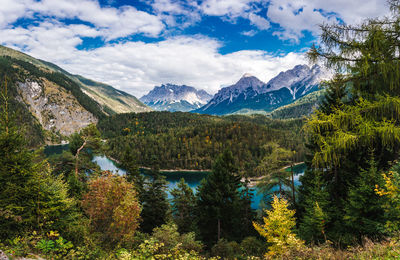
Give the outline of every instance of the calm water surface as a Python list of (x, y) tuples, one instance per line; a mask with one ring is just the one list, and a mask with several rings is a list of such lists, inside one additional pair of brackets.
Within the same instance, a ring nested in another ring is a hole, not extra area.
[[(195, 192), (200, 183), (209, 173), (207, 172), (187, 172), (178, 171), (174, 172), (162, 172), (161, 174), (165, 176), (168, 183), (168, 198), (171, 198), (170, 190), (176, 187), (181, 178), (184, 178), (185, 181), (193, 190)], [(108, 170), (120, 174), (124, 174), (127, 172), (119, 167), (116, 163), (103, 155), (95, 155), (92, 161), (96, 162), (100, 166), (101, 170)], [(263, 199), (263, 194), (259, 193), (257, 188), (255, 186), (252, 190), (253, 197), (252, 204), (252, 209), (260, 209), (260, 203)], [(294, 167), (294, 171), (296, 174), (294, 177), (296, 187), (300, 184), (299, 177), (303, 174), (305, 169), (305, 165), (299, 165)], [(140, 173), (145, 174), (145, 172), (142, 168)]]
[[(168, 183), (168, 189), (167, 193), (169, 198), (171, 198), (170, 190), (176, 187), (181, 178), (184, 178), (185, 181), (193, 190), (195, 192), (200, 183), (209, 173), (207, 172), (187, 172), (178, 171), (174, 172), (162, 172), (161, 174), (165, 176)], [(126, 174), (126, 171), (118, 166), (115, 162), (103, 155), (95, 155), (93, 158), (93, 162), (96, 162), (103, 171), (110, 171), (120, 175)], [(60, 145), (46, 146), (44, 151), (47, 156), (54, 154), (61, 154), (65, 150), (69, 150), (69, 144), (65, 145)], [(252, 209), (260, 209), (260, 202), (263, 201), (263, 194), (259, 193), (257, 188), (255, 186), (252, 190), (253, 197), (252, 204)], [(305, 164), (294, 166), (294, 171), (296, 175), (294, 176), (295, 184), (296, 186), (300, 185), (299, 177), (304, 173), (305, 169)], [(142, 174), (146, 175), (145, 170), (141, 169)]]

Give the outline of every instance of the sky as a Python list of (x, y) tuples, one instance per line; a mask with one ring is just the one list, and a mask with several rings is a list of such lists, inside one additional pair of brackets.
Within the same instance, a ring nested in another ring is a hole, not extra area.
[(280, 72), (290, 69), (298, 64), (307, 64), (304, 54), (311, 45), (318, 42), (320, 32), (319, 25), (325, 23), (357, 24), (365, 19), (386, 16), (390, 14), (385, 0), (205, 0), (201, 1), (163, 0), (0, 0), (0, 44), (26, 53), (34, 57), (54, 63), (74, 74), (79, 74), (93, 80), (106, 83), (136, 96), (141, 97), (157, 85), (168, 83), (193, 86), (213, 94), (222, 87), (235, 83), (244, 73), (249, 73), (266, 82)]

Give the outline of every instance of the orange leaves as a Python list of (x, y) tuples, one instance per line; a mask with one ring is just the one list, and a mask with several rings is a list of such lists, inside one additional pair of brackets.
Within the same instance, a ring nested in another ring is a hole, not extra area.
[(137, 195), (132, 184), (126, 181), (124, 177), (107, 174), (94, 179), (89, 182), (89, 189), (82, 202), (83, 208), (90, 218), (92, 226), (96, 232), (102, 233), (105, 241), (114, 242), (125, 242), (132, 241), (135, 232), (139, 225), (141, 208), (137, 198)]

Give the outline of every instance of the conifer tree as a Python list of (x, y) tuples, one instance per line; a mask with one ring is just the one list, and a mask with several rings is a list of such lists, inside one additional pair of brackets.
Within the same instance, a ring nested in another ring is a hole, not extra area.
[(282, 198), (278, 198), (277, 196), (274, 196), (271, 210), (266, 210), (267, 217), (264, 217), (264, 224), (253, 223), (254, 227), (259, 233), (260, 235), (264, 237), (269, 245), (269, 251), (266, 256), (266, 257), (270, 256), (281, 257), (290, 252), (290, 250), (297, 249), (303, 245), (303, 241), (297, 238), (294, 232), (293, 233), (296, 223), (294, 216), (295, 212), (296, 211), (288, 209), (288, 201)]
[[(280, 197), (283, 195), (292, 198), (293, 203), (295, 198), (294, 177), (294, 171), (288, 172), (283, 168), (293, 164), (293, 158), (294, 152), (287, 149), (283, 148), (278, 144), (273, 142), (271, 142), (264, 145), (263, 147), (267, 154), (262, 160), (256, 169), (259, 173), (265, 176), (257, 185), (264, 193), (269, 194), (277, 185), (279, 188), (279, 190), (273, 193), (278, 193)], [(284, 186), (292, 188), (290, 192), (285, 191)]]
[(38, 154), (28, 149), (24, 136), (14, 124), (14, 116), (8, 112), (8, 101), (7, 84), (5, 84), (2, 94), (2, 101), (1, 99), (2, 110), (0, 116), (0, 182), (2, 186), (0, 190), (0, 239), (12, 238), (15, 235), (35, 231), (44, 233), (53, 230), (57, 230), (65, 237), (76, 240), (81, 238), (80, 228), (78, 223), (82, 218), (76, 207), (76, 201), (68, 196), (68, 188), (62, 179), (62, 175), (55, 177), (51, 175), (51, 170), (47, 161), (42, 161)]
[[(400, 54), (398, 50), (398, 41), (400, 14), (399, 1), (390, 1), (393, 15), (390, 19), (370, 19), (359, 25), (347, 25), (339, 24), (322, 26), (321, 46), (313, 46), (309, 53), (310, 60), (322, 60), (328, 67), (336, 70), (340, 75), (328, 83), (333, 90), (335, 85), (347, 90), (351, 100), (338, 105), (337, 99), (327, 99), (327, 103), (308, 120), (305, 129), (311, 142), (312, 154), (310, 165), (311, 170), (305, 173), (305, 179), (311, 180), (316, 176), (316, 172), (321, 172), (324, 190), (328, 192), (331, 203), (327, 228), (331, 239), (345, 243), (349, 243), (361, 234), (372, 234), (354, 223), (353, 230), (342, 224), (345, 219), (349, 220), (347, 213), (352, 211), (351, 216), (363, 215), (362, 211), (357, 214), (352, 210), (364, 210), (354, 206), (351, 211), (346, 203), (354, 200), (356, 196), (351, 190), (355, 187), (361, 187), (368, 182), (359, 178), (368, 178), (368, 174), (359, 169), (370, 169), (368, 161), (371, 157), (368, 151), (370, 147), (374, 148), (374, 156), (377, 172), (388, 170), (392, 161), (398, 158), (400, 143), (400, 72)], [(370, 194), (371, 208), (380, 203), (379, 199)], [(367, 222), (374, 225), (367, 230), (379, 230), (380, 222)], [(378, 182), (379, 178), (372, 180)], [(304, 208), (299, 211), (304, 212)]]
[(195, 213), (195, 207), (196, 199), (192, 190), (185, 182), (183, 178), (182, 178), (175, 189), (171, 190), (172, 200), (172, 212), (174, 220), (178, 227), (179, 233), (186, 233), (194, 231), (195, 227), (194, 223)]
[(360, 174), (354, 186), (350, 189), (348, 201), (346, 204), (344, 220), (349, 229), (353, 229), (358, 238), (360, 241), (365, 236), (377, 239), (382, 238), (385, 234), (384, 226), (385, 222), (384, 208), (383, 207), (386, 198), (378, 195), (375, 191), (376, 185), (381, 186), (383, 185), (383, 179), (381, 174), (377, 169), (376, 163), (372, 151), (368, 167), (367, 169), (360, 169)]
[(339, 109), (344, 105), (347, 100), (345, 100), (346, 95), (347, 97), (346, 84), (344, 80), (343, 75), (337, 73), (331, 83), (326, 85), (324, 96), (319, 105), (319, 110), (326, 114), (330, 114), (334, 112), (334, 110)]
[(34, 220), (35, 202), (34, 198), (35, 190), (35, 182), (38, 169), (35, 166), (33, 161), (34, 157), (34, 152), (27, 150), (27, 146), (22, 134), (18, 130), (13, 121), (13, 115), (9, 113), (8, 104), (7, 81), (2, 87), (0, 129), (0, 182), (2, 187), (0, 190), (0, 210), (2, 213), (0, 225), (0, 238), (8, 238), (28, 228), (33, 228), (35, 219)]
[(238, 174), (238, 169), (234, 161), (232, 154), (229, 150), (225, 150), (224, 153), (220, 154), (214, 163), (212, 173), (203, 180), (198, 188), (197, 199), (197, 223), (200, 234), (206, 245), (210, 246), (215, 243), (221, 238), (225, 238), (229, 240), (239, 240), (247, 235), (238, 225), (242, 220), (243, 214), (241, 210), (245, 198), (241, 197), (240, 187), (243, 187)]
[(151, 233), (154, 228), (166, 223), (168, 218), (169, 208), (169, 203), (167, 199), (166, 188), (167, 188), (166, 184), (165, 177), (160, 174), (157, 169), (151, 171), (150, 176), (145, 180), (142, 191), (140, 191), (140, 201), (142, 208), (141, 216), (143, 220), (140, 227), (143, 232), (147, 233)]

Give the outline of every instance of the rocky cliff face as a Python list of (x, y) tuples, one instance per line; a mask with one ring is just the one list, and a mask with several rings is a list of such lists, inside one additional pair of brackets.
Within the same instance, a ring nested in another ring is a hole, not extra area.
[(37, 81), (26, 80), (25, 82), (17, 82), (17, 86), (19, 94), (19, 101), (25, 103), (30, 111), (38, 120), (44, 129), (67, 136), (92, 123), (96, 123), (97, 121), (93, 114), (84, 109), (73, 95), (63, 88), (45, 79), (41, 79)]

